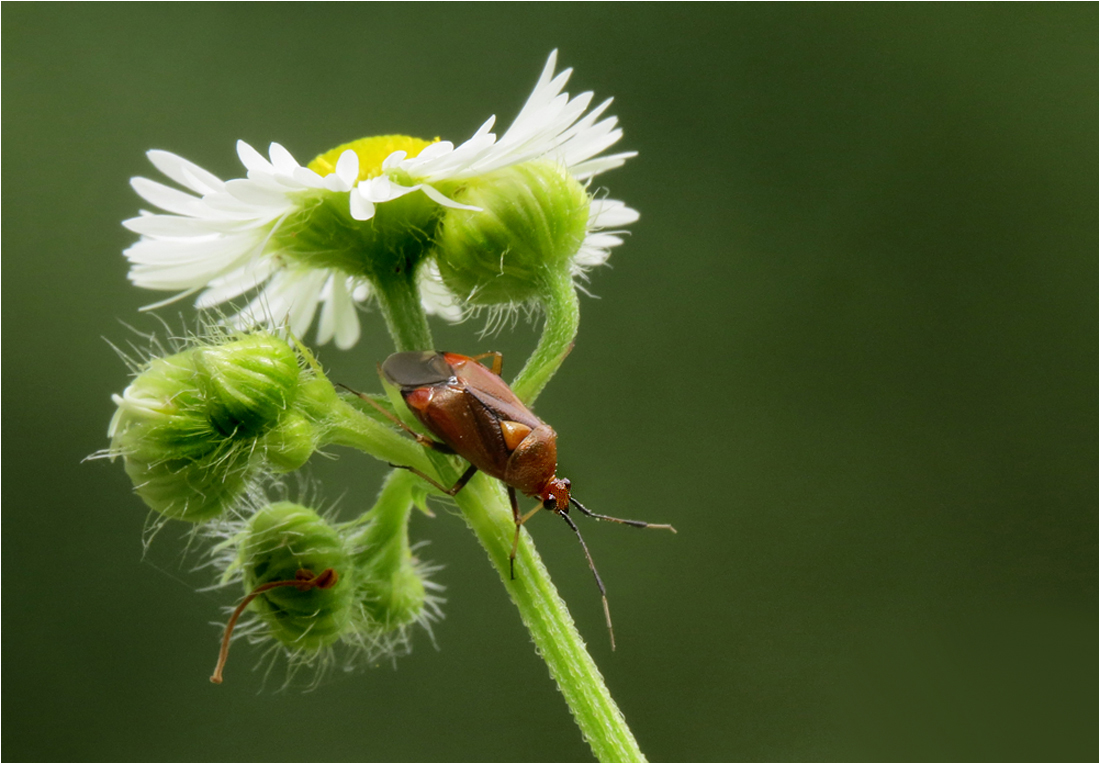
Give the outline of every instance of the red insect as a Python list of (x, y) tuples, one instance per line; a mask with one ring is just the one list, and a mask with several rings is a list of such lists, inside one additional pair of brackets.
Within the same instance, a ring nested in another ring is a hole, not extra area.
[[(405, 466), (448, 495), (455, 496), (479, 470), (507, 485), (516, 530), (509, 562), (513, 579), (520, 527), (541, 508), (560, 515), (578, 537), (601, 594), (612, 645), (614, 640), (606, 592), (581, 533), (569, 515), (570, 504), (589, 517), (641, 528), (659, 528), (675, 532), (673, 526), (612, 517), (591, 512), (572, 497), (570, 480), (557, 477), (556, 432), (529, 410), (500, 376), (503, 358), (499, 352), (472, 356), (428, 351), (394, 353), (382, 364), (381, 373), (398, 388), (410, 411), (441, 443), (414, 432), (368, 397), (360, 395), (425, 446), (466, 459), (471, 465), (450, 489), (417, 470)], [(542, 505), (521, 516), (517, 501), (516, 491), (539, 499)], [(477, 361), (493, 356), (492, 371)]]

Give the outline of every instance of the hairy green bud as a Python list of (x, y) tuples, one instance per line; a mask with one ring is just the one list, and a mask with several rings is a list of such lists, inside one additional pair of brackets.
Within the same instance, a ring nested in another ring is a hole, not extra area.
[(335, 268), (348, 275), (364, 277), (374, 283), (383, 282), (397, 275), (412, 274), (430, 249), (432, 236), (443, 210), (423, 193), (416, 192), (379, 205), (371, 220), (356, 221), (349, 212), (347, 195), (317, 194), (304, 199), (300, 209), (287, 219), (274, 234), (273, 241), (283, 255), (308, 268)]
[(303, 381), (313, 382), (313, 372), (301, 369), (297, 353), (284, 340), (259, 331), (217, 344), (196, 346), (169, 356), (150, 360), (121, 395), (114, 398), (117, 408), (109, 430), (112, 455), (121, 456), (137, 493), (152, 509), (170, 518), (201, 522), (217, 517), (240, 497), (251, 481), (266, 467), (280, 471), (298, 468), (310, 457), (320, 438), (319, 426), (307, 415), (295, 408)]
[(440, 588), (426, 579), (430, 569), (414, 556), (409, 544), (408, 523), (410, 512), (414, 505), (413, 482), (407, 473), (398, 472), (390, 475), (375, 506), (367, 516), (368, 523), (351, 541), (359, 575), (359, 601), (361, 606), (362, 628), (369, 632), (386, 633), (402, 631), (406, 626), (417, 622), (426, 623), (438, 615), (438, 599), (427, 590)]
[(501, 169), (470, 180), (454, 198), (462, 203), (480, 207), (481, 211), (447, 209), (436, 242), (435, 255), (443, 281), (454, 294), (472, 305), (491, 305), (525, 302), (542, 296), (549, 273), (567, 272), (586, 235), (590, 202), (586, 189), (563, 168), (549, 161), (534, 161)]
[(267, 506), (251, 519), (240, 547), (240, 558), (246, 592), (252, 592), (267, 585), (306, 579), (301, 570), (315, 577), (328, 570), (333, 571), (336, 579), (334, 584), (325, 588), (319, 586), (307, 587), (281, 586), (264, 591), (253, 599), (250, 606), (269, 627), (271, 635), (286, 647), (294, 650), (315, 651), (338, 640), (350, 626), (354, 610), (357, 574), (341, 535), (311, 508), (289, 502), (280, 502)]
[(300, 375), (297, 353), (284, 341), (267, 333), (257, 333), (221, 345), (200, 347), (193, 350), (196, 368), (201, 372), (196, 378), (207, 404), (207, 413), (212, 424), (226, 437), (259, 435), (274, 424), (293, 402), (297, 394)]

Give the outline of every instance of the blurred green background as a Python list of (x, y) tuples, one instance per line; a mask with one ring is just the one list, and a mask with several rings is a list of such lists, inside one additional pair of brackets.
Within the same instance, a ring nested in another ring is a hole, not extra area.
[[(403, 660), (332, 678), (312, 693), (261, 688), (257, 651), (238, 645), (224, 687), (209, 684), (226, 592), (204, 593), (182, 526), (168, 527), (143, 557), (144, 512), (119, 464), (80, 461), (106, 444), (105, 429), (128, 372), (109, 346), (159, 326), (136, 309), (165, 295), (130, 288), (120, 251), (135, 239), (118, 224), (142, 207), (127, 179), (155, 173), (142, 152), (171, 149), (226, 178), (241, 175), (233, 142), (283, 142), (301, 161), (354, 137), (393, 131), (463, 140), (492, 112), (510, 122), (552, 48), (576, 71), (569, 90), (611, 96), (637, 159), (598, 182), (643, 213), (628, 242), (593, 276), (576, 350), (539, 401), (538, 412), (559, 431), (562, 471), (594, 510), (675, 523), (678, 537), (587, 523), (583, 529), (609, 588), (620, 650), (610, 653), (591, 577), (568, 529), (546, 515), (529, 527), (642, 747), (653, 760), (826, 759), (1091, 759), (1097, 755), (1097, 46), (1095, 5), (714, 6), (617, 5), (6, 5), (3, 9), (3, 341), (3, 388), (4, 758), (15, 760), (587, 760), (590, 755), (477, 543), (454, 514), (413, 518), (413, 538), (431, 540), (426, 556), (445, 565), (446, 619)], [(345, 451), (310, 470), (348, 516), (372, 500), (383, 472), (365, 457)], [(374, 366), (391, 351), (379, 317), (372, 313), (354, 350), (320, 349), (334, 379), (376, 390)], [(531, 326), (482, 340), (478, 323), (436, 328), (439, 346), (465, 352), (502, 349), (515, 369), (536, 338)], [(194, 315), (184, 302), (160, 313), (178, 330)]]

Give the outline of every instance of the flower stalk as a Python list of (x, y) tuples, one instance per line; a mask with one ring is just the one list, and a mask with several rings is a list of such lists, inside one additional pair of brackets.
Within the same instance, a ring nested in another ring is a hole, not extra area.
[(420, 295), (412, 268), (407, 266), (400, 273), (388, 274), (386, 278), (377, 280), (375, 284), (378, 303), (386, 322), (387, 327), (398, 351), (407, 351), (433, 349), (431, 335), (426, 316), (421, 304)]
[(545, 323), (539, 342), (525, 365), (510, 386), (517, 396), (527, 404), (531, 404), (556, 372), (572, 349), (579, 325), (579, 304), (572, 277), (565, 271), (548, 271), (545, 276), (540, 302), (545, 313)]
[(507, 500), (500, 484), (479, 474), (455, 497), (464, 517), (488, 555), (530, 634), (539, 654), (546, 663), (586, 741), (600, 762), (640, 762), (646, 760), (588, 651), (564, 602), (558, 593), (528, 533), (523, 529), (515, 563), (515, 580), (510, 579), (509, 560), (515, 527)]
[[(479, 473), (453, 498), (494, 566), (568, 706), (583, 735), (599, 762), (646, 760), (589, 653), (529, 534), (523, 529), (515, 563), (515, 579), (510, 578), (510, 556), (515, 527), (510, 507), (500, 482)], [(572, 280), (557, 279), (547, 301), (547, 317), (542, 339), (516, 382), (523, 385), (529, 400), (536, 396), (556, 370), (571, 347), (577, 329), (578, 309)], [(452, 485), (458, 474), (446, 456), (433, 451), (428, 452), (350, 406), (352, 412), (341, 428), (338, 441), (379, 457), (384, 450), (390, 463), (411, 466), (436, 478), (441, 485)], [(407, 477), (391, 475), (378, 504), (408, 490)], [(393, 435), (419, 452), (419, 460), (401, 460), (394, 451)], [(380, 428), (388, 431), (384, 447), (376, 439)], [(430, 339), (418, 349), (430, 349)]]

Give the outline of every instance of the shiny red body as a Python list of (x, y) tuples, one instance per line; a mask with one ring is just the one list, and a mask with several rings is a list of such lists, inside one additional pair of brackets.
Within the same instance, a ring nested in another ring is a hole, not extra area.
[(606, 591), (582, 535), (568, 513), (571, 505), (589, 517), (640, 528), (658, 528), (676, 532), (670, 525), (618, 518), (592, 512), (570, 495), (570, 481), (557, 477), (556, 432), (530, 411), (499, 375), (502, 357), (495, 352), (493, 371), (484, 366), (475, 358), (453, 353), (405, 352), (393, 354), (382, 364), (381, 373), (398, 388), (410, 411), (438, 441), (434, 441), (414, 432), (367, 396), (362, 396), (425, 446), (458, 454), (471, 465), (451, 488), (412, 467), (406, 467), (446, 494), (454, 497), (478, 470), (506, 484), (516, 529), (509, 561), (512, 579), (522, 525), (538, 511), (538, 507), (521, 516), (516, 499), (516, 491), (539, 499), (543, 508), (560, 515), (577, 535), (601, 594), (613, 650), (614, 638)]
[(503, 379), (474, 359), (459, 353), (395, 353), (383, 364), (382, 371), (389, 381), (398, 386), (408, 407), (425, 428), (450, 449), (479, 470), (528, 496), (537, 497), (549, 508), (567, 512), (569, 500), (569, 483), (556, 477), (557, 460), (556, 433), (523, 404)]

